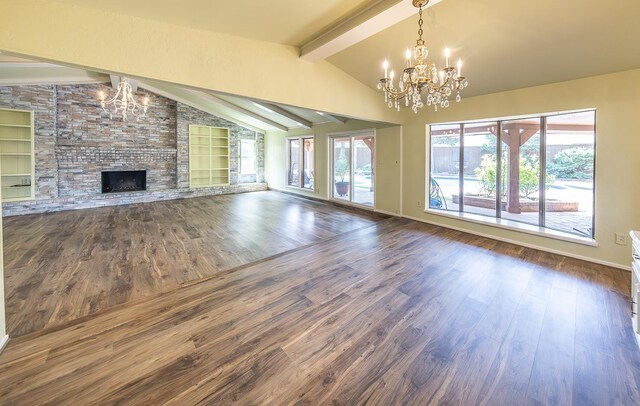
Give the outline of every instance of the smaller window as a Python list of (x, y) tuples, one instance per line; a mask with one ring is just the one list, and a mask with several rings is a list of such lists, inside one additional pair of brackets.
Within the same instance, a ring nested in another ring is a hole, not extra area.
[(240, 142), (240, 173), (245, 175), (252, 174), (256, 174), (256, 161), (255, 140), (249, 139), (241, 139)]
[(287, 185), (307, 189), (314, 190), (314, 141), (313, 137), (297, 137), (287, 139)]

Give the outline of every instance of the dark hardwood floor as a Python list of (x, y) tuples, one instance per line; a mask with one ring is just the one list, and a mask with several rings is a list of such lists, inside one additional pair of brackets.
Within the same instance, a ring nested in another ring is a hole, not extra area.
[(8, 333), (13, 337), (54, 326), (122, 304), (172, 290), (186, 283), (215, 275), (219, 272), (253, 262), (343, 233), (373, 224), (379, 218), (274, 192), (252, 193), (198, 198), (55, 213), (4, 218), (4, 251)]
[(640, 354), (630, 324), (630, 273), (402, 219), (386, 219), (240, 269), (215, 272), (212, 277), (139, 302), (113, 308), (58, 328), (44, 330), (11, 340), (0, 358), (0, 404), (133, 404), (216, 405), (239, 404), (315, 405), (330, 404), (421, 405), (432, 404), (455, 405), (637, 405), (640, 401)]

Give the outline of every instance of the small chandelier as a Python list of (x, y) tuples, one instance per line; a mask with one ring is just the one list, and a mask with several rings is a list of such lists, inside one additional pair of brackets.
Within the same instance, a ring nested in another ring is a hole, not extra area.
[(384, 72), (384, 78), (380, 79), (377, 87), (384, 91), (385, 101), (391, 109), (395, 107), (399, 112), (401, 101), (404, 100), (405, 107), (410, 105), (414, 113), (425, 104), (422, 99), (423, 91), (426, 95), (426, 106), (433, 105), (436, 111), (438, 107), (445, 108), (449, 106), (449, 98), (454, 92), (456, 103), (461, 100), (460, 91), (468, 85), (466, 78), (461, 75), (462, 60), (458, 60), (457, 68), (449, 66), (450, 50), (445, 48), (445, 66), (442, 70), (438, 70), (435, 64), (427, 61), (428, 51), (422, 38), (423, 30), (422, 7), (428, 4), (429, 0), (412, 0), (413, 5), (419, 9), (418, 33), (419, 37), (412, 51), (406, 49), (406, 66), (397, 86), (394, 86), (394, 73), (393, 69), (388, 75), (388, 63), (386, 59), (383, 64)]
[(133, 96), (133, 89), (127, 78), (122, 78), (117, 85), (117, 92), (113, 97), (107, 100), (105, 98), (105, 94), (102, 90), (98, 94), (101, 106), (104, 112), (109, 114), (112, 120), (113, 115), (121, 115), (123, 120), (126, 122), (130, 114), (138, 120), (138, 119), (145, 116), (147, 111), (149, 98), (145, 97), (141, 105), (137, 103)]

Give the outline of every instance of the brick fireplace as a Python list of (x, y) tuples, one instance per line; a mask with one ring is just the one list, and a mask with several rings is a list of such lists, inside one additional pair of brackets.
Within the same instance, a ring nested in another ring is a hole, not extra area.
[[(101, 90), (109, 92), (110, 86), (99, 84), (86, 85), (14, 86), (0, 88), (0, 107), (35, 111), (35, 149), (36, 199), (32, 201), (3, 203), (4, 216), (11, 215), (111, 205), (267, 189), (264, 183), (264, 136), (218, 117), (141, 89), (136, 97), (149, 97), (149, 108), (146, 118), (124, 122), (102, 113), (96, 95)], [(201, 189), (188, 189), (188, 124), (212, 125), (230, 129), (230, 186)], [(146, 190), (126, 193), (102, 194), (102, 172), (135, 170), (139, 168), (146, 169)], [(257, 147), (257, 175), (239, 175), (238, 149), (239, 139), (255, 139)]]

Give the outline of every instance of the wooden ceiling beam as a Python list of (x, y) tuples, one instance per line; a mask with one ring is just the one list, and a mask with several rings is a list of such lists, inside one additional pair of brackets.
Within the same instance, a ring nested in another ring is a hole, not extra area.
[[(410, 1), (402, 0), (378, 0), (366, 8), (359, 11), (301, 46), (300, 57), (311, 62), (316, 62), (327, 58), (414, 15), (417, 15), (417, 10)], [(430, 0), (426, 7), (432, 6), (443, 0)]]
[(310, 129), (314, 123), (301, 117), (277, 105), (269, 103), (263, 102), (253, 101), (253, 103), (273, 112), (274, 113), (294, 121), (304, 128)]
[(263, 116), (229, 102), (217, 96), (207, 92), (207, 96), (217, 103), (231, 109), (236, 111), (242, 114), (250, 117), (278, 130), (286, 132), (288, 131), (288, 127), (274, 121)]

